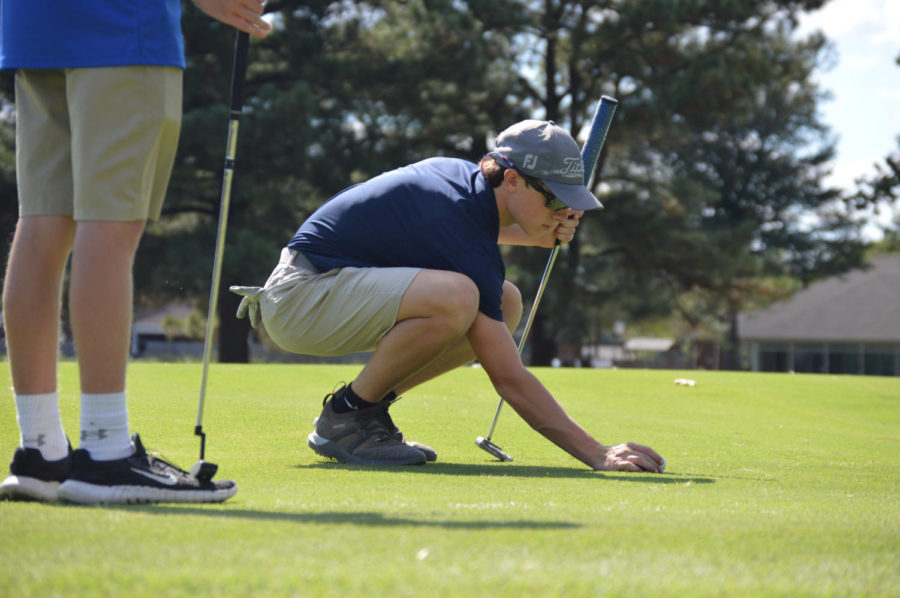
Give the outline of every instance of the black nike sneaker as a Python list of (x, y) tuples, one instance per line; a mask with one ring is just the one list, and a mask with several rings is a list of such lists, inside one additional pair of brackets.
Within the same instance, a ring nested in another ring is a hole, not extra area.
[(93, 504), (166, 503), (207, 503), (224, 501), (236, 493), (237, 487), (233, 481), (203, 481), (193, 477), (187, 472), (159, 458), (147, 453), (139, 437), (136, 433), (131, 439), (135, 450), (131, 457), (108, 461), (94, 461), (86, 450), (80, 449), (72, 453), (72, 470), (69, 478), (60, 485), (58, 493), (60, 499), (79, 504)]

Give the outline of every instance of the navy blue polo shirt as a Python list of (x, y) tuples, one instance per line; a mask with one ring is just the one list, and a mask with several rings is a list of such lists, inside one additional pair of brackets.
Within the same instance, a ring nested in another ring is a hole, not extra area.
[(476, 285), (480, 294), (479, 310), (492, 319), (503, 321), (501, 304), (505, 267), (498, 247), (499, 217), (495, 197), (478, 165), (464, 160), (445, 158), (433, 158), (388, 172), (338, 193), (324, 204), (303, 223), (287, 247), (303, 253), (319, 271), (348, 267), (414, 267), (457, 272), (468, 276)]

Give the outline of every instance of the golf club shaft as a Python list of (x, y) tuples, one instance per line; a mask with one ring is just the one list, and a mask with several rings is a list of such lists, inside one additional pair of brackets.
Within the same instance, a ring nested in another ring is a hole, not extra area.
[[(581, 154), (584, 167), (584, 185), (589, 188), (592, 184), (597, 163), (611, 124), (618, 102), (615, 98), (604, 95), (598, 104), (593, 117), (588, 138), (583, 146)], [(531, 328), (535, 315), (560, 248), (559, 242), (557, 241), (548, 260), (523, 332), (518, 344), (518, 350), (520, 357)], [(504, 401), (501, 396), (486, 439), (490, 442), (496, 426)]]
[(517, 347), (519, 355), (521, 355), (531, 329), (536, 313), (539, 304), (547, 284), (548, 278), (560, 249), (560, 243), (557, 241), (552, 250), (537, 290), (535, 298)]
[(243, 89), (246, 72), (249, 37), (247, 33), (237, 31), (231, 85), (230, 109), (218, 223), (214, 262), (209, 300), (203, 356), (199, 402), (195, 434), (201, 437), (200, 459), (204, 459), (205, 449), (205, 435), (202, 429), (202, 424), (212, 339), (217, 308), (229, 208), (235, 160), (239, 122), (243, 106)]

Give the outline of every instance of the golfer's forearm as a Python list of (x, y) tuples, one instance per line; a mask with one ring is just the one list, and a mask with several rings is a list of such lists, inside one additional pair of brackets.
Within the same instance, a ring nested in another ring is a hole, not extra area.
[(572, 456), (593, 469), (597, 469), (600, 461), (600, 455), (605, 453), (606, 447), (592, 437), (576, 423), (570, 419), (571, 426), (564, 428), (551, 427), (541, 428), (531, 426), (545, 437)]
[(506, 386), (500, 394), (531, 427), (572, 456), (593, 468), (598, 468), (598, 461), (606, 448), (573, 420), (568, 415), (562, 407), (535, 377), (533, 384), (521, 384)]

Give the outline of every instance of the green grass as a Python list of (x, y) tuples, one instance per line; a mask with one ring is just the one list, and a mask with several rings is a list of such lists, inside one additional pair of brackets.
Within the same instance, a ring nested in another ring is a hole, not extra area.
[[(900, 579), (900, 378), (655, 371), (541, 370), (537, 373), (577, 420), (604, 442), (638, 441), (652, 445), (668, 459), (668, 472), (663, 476), (591, 472), (530, 430), (506, 407), (493, 439), (517, 459), (514, 463), (498, 463), (474, 446), (474, 438), (487, 432), (497, 400), (483, 371), (465, 367), (412, 393), (391, 410), (406, 436), (435, 446), (440, 461), (420, 467), (379, 469), (343, 466), (320, 459), (304, 445), (323, 395), (339, 380), (351, 380), (358, 366), (212, 365), (204, 424), (208, 435), (207, 458), (220, 464), (220, 476), (239, 481), (236, 497), (219, 506), (144, 506), (105, 508), (0, 502), (0, 595), (257, 596), (897, 596)], [(199, 444), (193, 433), (200, 373), (199, 364), (135, 363), (129, 373), (131, 427), (151, 446), (186, 468), (196, 460)], [(63, 420), (73, 441), (77, 436), (78, 401), (75, 365), (64, 362), (60, 374)], [(19, 439), (10, 395), (0, 402), (0, 457), (8, 459)], [(697, 379), (697, 387), (674, 386), (674, 377)], [(0, 383), (9, 388), (8, 371), (3, 371)]]

